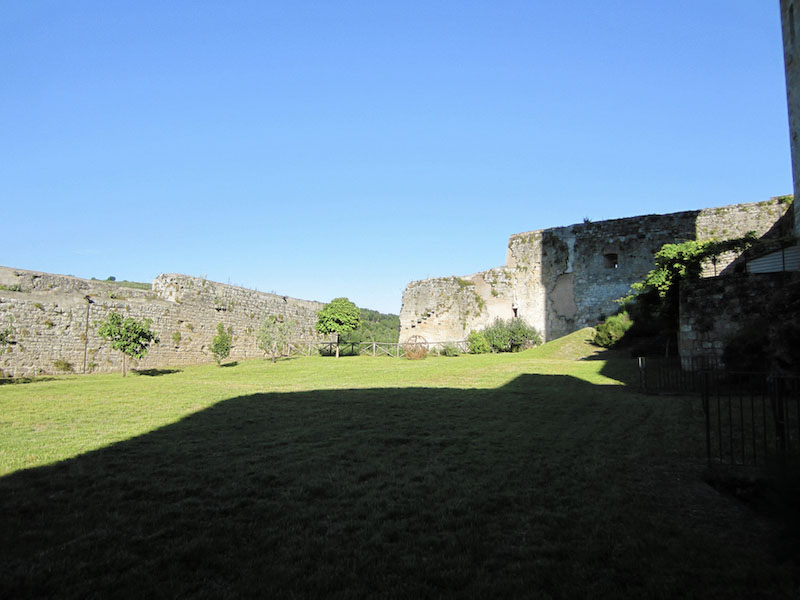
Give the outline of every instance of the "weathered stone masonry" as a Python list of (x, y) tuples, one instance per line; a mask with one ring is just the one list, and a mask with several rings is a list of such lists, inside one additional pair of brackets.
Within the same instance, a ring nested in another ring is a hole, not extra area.
[[(498, 317), (505, 319), (518, 316), (537, 328), (548, 341), (599, 321), (618, 309), (615, 300), (628, 294), (631, 284), (644, 278), (653, 265), (653, 254), (664, 244), (696, 239), (726, 239), (739, 237), (752, 230), (760, 237), (774, 232), (790, 205), (785, 199), (775, 198), (767, 201), (661, 215), (654, 215), (579, 224), (512, 235), (509, 240), (505, 266), (463, 277), (448, 277), (411, 282), (404, 291), (401, 312), (401, 342), (419, 334), (430, 342), (461, 340), (472, 330), (484, 327)], [(707, 267), (709, 275), (723, 271), (737, 256), (730, 255)]]
[(314, 330), (318, 311), (323, 307), (321, 303), (254, 291), (183, 275), (171, 274), (159, 275), (153, 282), (152, 291), (128, 288), (93, 280), (0, 267), (0, 285), (20, 291), (0, 290), (0, 328), (12, 327), (13, 339), (0, 356), (0, 371), (7, 376), (22, 376), (56, 372), (55, 361), (70, 362), (75, 372), (83, 372), (85, 355), (88, 372), (119, 370), (121, 359), (119, 352), (111, 350), (109, 343), (97, 335), (98, 326), (112, 310), (139, 319), (149, 318), (160, 340), (135, 367), (147, 368), (208, 362), (214, 360), (209, 349), (218, 324), (233, 328), (232, 360), (264, 356), (256, 345), (256, 333), (266, 315), (279, 314), (296, 322), (295, 339), (308, 341), (323, 339)]
[[(741, 334), (749, 330), (767, 335), (771, 341), (773, 356), (792, 354), (796, 357), (797, 351), (786, 353), (779, 342), (792, 337), (800, 324), (800, 272), (782, 272), (778, 273), (743, 273), (732, 276), (683, 282), (680, 289), (680, 333), (679, 337), (680, 355), (686, 359), (712, 359), (722, 365), (725, 348)], [(791, 374), (796, 375), (797, 365), (795, 361), (791, 366), (794, 370)], [(796, 338), (791, 341), (796, 349)], [(787, 331), (793, 332), (787, 336)]]
[[(781, 0), (780, 3), (787, 97), (792, 168), (795, 197), (800, 197), (800, 144), (800, 3), (796, 0)], [(795, 235), (800, 239), (800, 203), (795, 203), (794, 207), (795, 221)]]

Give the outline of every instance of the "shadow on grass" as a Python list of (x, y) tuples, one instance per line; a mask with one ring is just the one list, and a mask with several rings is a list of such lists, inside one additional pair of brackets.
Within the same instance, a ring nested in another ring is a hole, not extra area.
[(38, 383), (55, 380), (57, 378), (51, 377), (17, 377), (15, 378), (0, 378), (0, 385), (10, 385), (25, 384)]
[(238, 361), (230, 361), (232, 362), (221, 363), (219, 366), (223, 368), (230, 368), (238, 366)]
[(605, 376), (617, 380), (634, 389), (639, 387), (639, 376), (638, 362), (636, 358), (632, 358), (627, 354), (617, 351), (609, 349), (605, 349), (591, 356), (580, 359), (582, 361), (606, 361), (600, 372)]
[(519, 597), (639, 597), (781, 597), (790, 587), (786, 571), (769, 560), (756, 543), (734, 544), (730, 538), (752, 531), (750, 522), (718, 495), (700, 494), (695, 455), (704, 455), (700, 417), (693, 405), (632, 394), (621, 386), (596, 386), (568, 376), (522, 375), (497, 390), (420, 388), (333, 390), (236, 396), (141, 436), (49, 466), (16, 472), (0, 480), (0, 597)]
[(179, 373), (183, 371), (180, 369), (162, 369), (153, 368), (149, 369), (134, 369), (133, 372), (139, 375), (151, 377), (169, 375)]

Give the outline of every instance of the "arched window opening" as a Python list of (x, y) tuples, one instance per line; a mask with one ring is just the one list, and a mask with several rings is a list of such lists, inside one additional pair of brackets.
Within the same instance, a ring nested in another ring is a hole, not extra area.
[(604, 256), (604, 260), (605, 268), (610, 269), (614, 269), (618, 268), (618, 253), (605, 253)]

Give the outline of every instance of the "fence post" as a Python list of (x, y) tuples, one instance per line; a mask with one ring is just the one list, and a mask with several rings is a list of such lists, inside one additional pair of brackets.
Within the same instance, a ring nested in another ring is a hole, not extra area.
[(640, 378), (640, 391), (647, 391), (646, 380), (646, 358), (639, 356), (638, 359), (638, 363)]
[(781, 390), (780, 382), (777, 378), (772, 380), (770, 386), (772, 389), (775, 425), (776, 429), (776, 436), (777, 450), (779, 454), (779, 463), (784, 467), (787, 452), (786, 437), (785, 405)]
[(703, 372), (702, 399), (703, 407), (705, 418), (706, 448), (707, 450), (707, 460), (710, 465), (711, 462), (711, 438), (710, 415), (710, 402), (709, 397), (710, 393), (709, 378), (710, 374), (708, 370)]

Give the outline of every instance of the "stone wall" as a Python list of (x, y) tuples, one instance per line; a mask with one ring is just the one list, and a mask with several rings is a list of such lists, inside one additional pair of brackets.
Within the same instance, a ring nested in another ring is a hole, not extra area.
[[(777, 356), (797, 354), (797, 338), (800, 314), (800, 273), (743, 274), (683, 282), (680, 291), (679, 351), (682, 358), (691, 359), (711, 359), (716, 363), (723, 364), (723, 354), (727, 345), (742, 332), (751, 332), (744, 338), (751, 340), (761, 335), (767, 336), (771, 340), (767, 345), (770, 353)], [(786, 362), (794, 375), (797, 371), (797, 361), (791, 359)], [(780, 347), (787, 338), (791, 347), (784, 349)], [(761, 360), (763, 356), (752, 356), (752, 361)]]
[(295, 339), (310, 341), (324, 339), (313, 330), (321, 303), (268, 294), (188, 276), (172, 274), (159, 275), (154, 281), (151, 290), (141, 290), (93, 280), (0, 267), (0, 306), (0, 328), (12, 327), (13, 343), (6, 346), (0, 358), (0, 369), (6, 376), (22, 376), (57, 372), (56, 361), (69, 362), (75, 372), (94, 372), (119, 370), (121, 362), (120, 352), (111, 350), (109, 343), (97, 335), (98, 326), (112, 310), (139, 319), (152, 319), (152, 330), (160, 337), (160, 344), (151, 346), (147, 356), (133, 366), (143, 369), (214, 361), (209, 349), (219, 323), (234, 330), (231, 360), (264, 356), (256, 345), (256, 333), (265, 315), (280, 314), (296, 322)]
[[(653, 215), (578, 224), (565, 227), (521, 233), (510, 236), (505, 266), (465, 277), (448, 277), (412, 282), (405, 289), (401, 311), (401, 342), (417, 334), (432, 342), (464, 339), (470, 330), (482, 328), (497, 318), (520, 317), (538, 329), (546, 340), (554, 339), (596, 322), (619, 309), (615, 300), (628, 294), (632, 283), (643, 279), (653, 266), (653, 255), (664, 244), (696, 239), (720, 239), (737, 238), (752, 230), (759, 236), (776, 235), (781, 231), (779, 225), (790, 204), (783, 198), (774, 198), (767, 201), (661, 215)], [(723, 272), (737, 257), (731, 254), (706, 267), (707, 275)]]
[[(786, 82), (793, 178), (794, 184), (794, 194), (798, 198), (800, 181), (800, 38), (800, 3), (795, 0), (780, 0)], [(800, 203), (796, 203), (794, 207), (795, 221), (795, 235), (800, 239)]]

